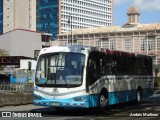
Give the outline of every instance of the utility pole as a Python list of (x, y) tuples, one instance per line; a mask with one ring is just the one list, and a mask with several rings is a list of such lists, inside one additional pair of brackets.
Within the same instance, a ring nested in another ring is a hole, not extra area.
[(71, 46), (73, 42), (73, 40), (72, 27), (72, 16), (70, 12), (68, 19), (68, 24), (69, 24), (71, 28), (70, 33), (71, 31)]

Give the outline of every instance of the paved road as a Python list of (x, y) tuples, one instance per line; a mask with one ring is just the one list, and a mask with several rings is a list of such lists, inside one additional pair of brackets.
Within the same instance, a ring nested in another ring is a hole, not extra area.
[[(160, 119), (160, 94), (154, 94), (153, 96), (144, 100), (143, 101), (141, 104), (136, 104), (133, 102), (122, 104), (117, 105), (108, 107), (104, 112), (105, 113), (99, 113), (93, 110), (79, 109), (81, 110), (73, 109), (67, 109), (63, 111), (59, 112), (53, 111), (55, 110), (51, 107), (45, 107), (29, 105), (14, 106), (10, 106), (2, 107), (0, 109), (1, 113), (3, 111), (18, 111), (18, 113), (29, 114), (26, 112), (32, 113), (37, 113), (37, 115), (39, 118), (23, 118), (23, 119), (36, 120), (34, 119), (45, 120), (43, 119), (52, 120), (76, 120), (104, 120), (108, 119), (115, 120), (113, 119), (125, 120), (123, 119), (132, 120), (139, 119), (141, 120)], [(14, 117), (10, 118), (0, 118), (2, 120), (6, 120), (8, 119), (13, 120), (17, 120), (17, 119), (21, 120), (22, 118), (18, 117), (12, 118)], [(39, 117), (41, 114), (42, 116), (43, 117)], [(148, 117), (143, 117), (145, 116), (150, 116)], [(158, 114), (158, 118), (157, 116)]]

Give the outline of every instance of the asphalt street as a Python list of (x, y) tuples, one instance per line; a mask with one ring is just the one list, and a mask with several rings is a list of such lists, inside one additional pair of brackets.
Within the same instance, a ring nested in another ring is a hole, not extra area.
[(115, 119), (122, 120), (126, 119), (129, 120), (133, 120), (137, 119), (144, 120), (151, 120), (160, 119), (160, 94), (154, 94), (154, 95), (148, 98), (143, 100), (141, 104), (137, 104), (134, 102), (125, 103), (116, 105), (110, 106), (105, 109), (104, 113), (100, 113), (93, 109), (87, 110), (89, 109), (66, 109), (62, 111), (58, 112), (55, 111), (53, 107), (49, 107), (35, 106), (31, 104), (29, 105), (14, 106), (10, 106), (0, 107), (1, 115), (2, 116), (2, 112), (11, 112), (12, 116), (12, 117), (1, 117), (0, 119), (3, 120), (9, 120), (7, 119), (14, 120), (22, 120), (23, 117), (23, 119), (36, 120), (34, 119), (43, 120), (68, 120), (104, 120), (108, 119), (115, 120)]

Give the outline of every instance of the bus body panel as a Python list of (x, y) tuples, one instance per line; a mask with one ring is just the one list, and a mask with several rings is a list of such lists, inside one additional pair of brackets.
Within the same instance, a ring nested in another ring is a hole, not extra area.
[[(142, 77), (134, 76), (129, 76), (125, 75), (123, 76), (107, 76), (102, 78), (98, 80), (92, 85), (89, 87), (90, 89), (89, 93), (92, 94), (98, 94), (100, 93), (102, 88), (106, 88), (108, 91), (109, 105), (114, 104), (136, 100), (136, 92), (139, 86), (142, 90), (142, 96), (143, 98), (148, 97), (152, 95), (153, 95), (154, 91), (154, 86), (153, 77), (151, 76), (140, 76)], [(148, 82), (151, 81), (153, 82)], [(145, 81), (147, 82), (144, 82)]]

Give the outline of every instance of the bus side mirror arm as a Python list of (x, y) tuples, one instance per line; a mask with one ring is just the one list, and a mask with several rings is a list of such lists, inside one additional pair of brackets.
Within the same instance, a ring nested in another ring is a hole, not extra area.
[(86, 85), (86, 91), (88, 94), (89, 90), (89, 86)]
[(86, 91), (88, 94), (89, 90), (89, 78), (87, 73), (86, 80)]

